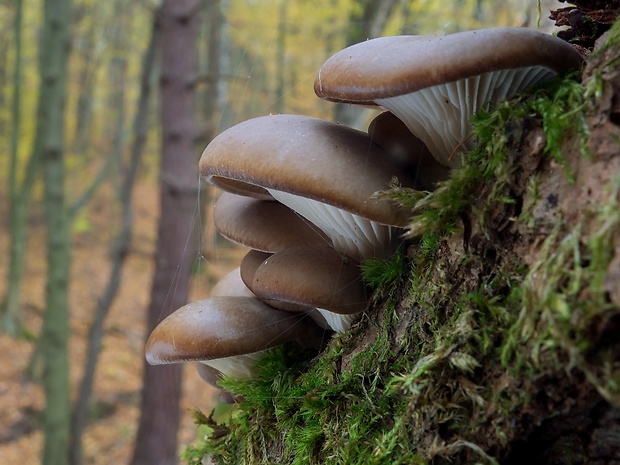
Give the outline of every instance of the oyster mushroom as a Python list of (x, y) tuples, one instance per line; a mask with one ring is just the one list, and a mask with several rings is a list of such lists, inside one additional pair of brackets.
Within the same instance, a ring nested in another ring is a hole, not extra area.
[(255, 297), (254, 295), (244, 283), (240, 274), (240, 268), (238, 267), (229, 272), (220, 279), (211, 290), (210, 296), (236, 296)]
[(291, 247), (265, 258), (259, 265), (253, 275), (253, 280), (248, 286), (257, 297), (273, 305), (277, 302), (281, 305), (292, 305), (316, 308), (333, 330), (339, 332), (346, 331), (366, 308), (368, 303), (368, 294), (362, 280), (360, 267), (355, 261), (330, 247)]
[(216, 369), (210, 366), (200, 362), (196, 362), (196, 369), (201, 379), (211, 386), (219, 390), (219, 395), (218, 397), (221, 402), (228, 404), (232, 404), (240, 399), (229, 392), (222, 389), (219, 383), (223, 375)]
[(205, 149), (200, 160), (200, 172), (204, 179), (227, 191), (232, 184), (238, 193), (240, 184), (249, 186), (246, 193), (259, 192), (262, 198), (268, 193), (320, 228), (331, 240), (335, 248), (358, 261), (368, 257), (389, 256), (400, 241), (400, 229), (395, 233), (392, 227), (405, 227), (409, 212), (391, 202), (373, 197), (376, 192), (387, 188), (391, 179), (395, 177), (405, 186), (416, 187), (413, 177), (404, 171), (371, 140), (366, 133), (318, 119), (295, 115), (275, 115), (250, 119), (219, 134)]
[(386, 111), (379, 114), (372, 120), (368, 128), (368, 133), (372, 141), (383, 148), (397, 163), (409, 172), (415, 175), (416, 180), (422, 189), (433, 190), (438, 182), (445, 180), (449, 177), (449, 168), (439, 163), (420, 139), (414, 135), (400, 119), (390, 112)]
[(376, 38), (350, 46), (330, 57), (319, 70), (314, 83), (315, 94), (330, 101), (363, 104), (373, 103), (387, 109), (403, 121), (415, 136), (421, 139), (440, 163), (452, 167), (459, 165), (459, 157), (452, 156), (461, 148), (470, 150), (475, 142), (469, 140), (470, 129), (469, 118), (490, 102), (497, 103), (540, 81), (548, 79), (560, 72), (579, 68), (583, 61), (580, 55), (566, 42), (553, 36), (525, 28), (493, 28), (454, 33), (442, 37), (428, 36), (397, 36)]
[[(326, 318), (317, 309), (310, 305), (284, 301), (267, 297), (257, 297), (262, 301), (268, 305), (276, 309), (288, 312), (302, 314), (309, 316), (318, 326), (324, 329), (333, 329), (326, 320)], [(255, 274), (259, 267), (269, 258), (274, 254), (262, 252), (255, 250), (251, 250), (243, 257), (240, 267), (240, 277), (243, 282), (244, 287), (251, 289), (253, 285)]]
[(194, 361), (200, 361), (218, 370), (224, 375), (238, 379), (249, 379), (257, 376), (255, 364), (263, 355), (265, 350), (284, 343), (294, 341), (305, 347), (320, 349), (323, 343), (323, 331), (307, 319), (285, 312), (274, 309), (252, 297), (222, 296), (215, 296), (191, 303), (180, 308), (167, 317), (153, 330), (146, 344), (146, 360), (153, 365)]
[(222, 236), (234, 242), (262, 252), (276, 252), (291, 246), (306, 245), (324, 245), (332, 243), (323, 232), (311, 223), (280, 202), (255, 199), (223, 192), (218, 199), (214, 207), (213, 218), (215, 227)]

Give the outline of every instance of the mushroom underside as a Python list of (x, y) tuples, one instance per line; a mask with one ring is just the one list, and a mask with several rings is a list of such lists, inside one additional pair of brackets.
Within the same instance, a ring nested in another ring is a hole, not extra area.
[(321, 202), (296, 195), (270, 189), (270, 194), (279, 201), (292, 209), (318, 227), (332, 240), (334, 248), (358, 261), (373, 257), (385, 258), (391, 255), (401, 241), (401, 228), (386, 225), (367, 219), (355, 214)]
[(257, 352), (221, 358), (201, 361), (199, 362), (218, 370), (225, 376), (235, 379), (256, 379), (258, 376), (256, 365), (259, 360), (267, 353), (267, 350), (263, 350)]
[(424, 142), (435, 158), (443, 165), (454, 167), (459, 165), (459, 157), (453, 157), (460, 148), (465, 151), (473, 149), (475, 142), (469, 138), (471, 126), (470, 119), (472, 115), (482, 110), (487, 103), (494, 103), (512, 97), (524, 89), (554, 76), (555, 72), (543, 66), (529, 67), (494, 71), (441, 85), (434, 86), (396, 97), (377, 99), (376, 103), (394, 114), (404, 122), (412, 133)]
[(345, 314), (341, 314), (335, 313), (325, 309), (317, 308), (317, 311), (322, 315), (326, 322), (329, 327), (335, 332), (342, 333), (348, 330), (354, 323), (358, 321), (362, 314), (363, 313)]

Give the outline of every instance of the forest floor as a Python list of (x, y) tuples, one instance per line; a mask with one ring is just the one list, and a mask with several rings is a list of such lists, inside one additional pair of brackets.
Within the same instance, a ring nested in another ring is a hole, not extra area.
[[(134, 234), (119, 293), (106, 321), (103, 348), (98, 365), (89, 415), (90, 420), (83, 439), (84, 464), (128, 464), (131, 458), (139, 415), (141, 381), (144, 351), (146, 311), (149, 299), (158, 216), (158, 190), (155, 181), (143, 180), (136, 187), (134, 195)], [(42, 209), (34, 207), (31, 212), (27, 263), (23, 286), (22, 335), (16, 339), (0, 334), (0, 351), (2, 358), (0, 365), (0, 465), (39, 464), (43, 440), (41, 424), (45, 393), (41, 385), (27, 381), (24, 374), (40, 330), (45, 307), (44, 294), (46, 274), (45, 232)], [(77, 391), (82, 375), (90, 323), (97, 301), (106, 283), (109, 267), (110, 241), (114, 236), (118, 213), (112, 192), (101, 189), (74, 225), (73, 250), (70, 290), (70, 355), (72, 399), (77, 398)], [(193, 365), (187, 364), (184, 369), (181, 427), (179, 433), (180, 449), (197, 439), (197, 430), (187, 409), (196, 407), (208, 413), (216, 403), (217, 393), (200, 379)], [(195, 300), (206, 296), (213, 282), (240, 261), (241, 251), (232, 247), (215, 248), (215, 238), (204, 242), (202, 252), (206, 259), (198, 261), (189, 298)], [(6, 228), (0, 227), (0, 257), (8, 257), (8, 240)], [(4, 294), (4, 276), (0, 274), (0, 295)], [(2, 258), (0, 273), (5, 273), (6, 261)]]

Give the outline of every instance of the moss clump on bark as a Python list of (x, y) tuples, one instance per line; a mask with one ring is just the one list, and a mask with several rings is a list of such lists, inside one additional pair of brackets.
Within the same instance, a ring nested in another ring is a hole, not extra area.
[(394, 464), (437, 463), (520, 463), (527, 460), (543, 463), (607, 462), (619, 459), (597, 431), (605, 430), (611, 445), (620, 435), (620, 375), (618, 331), (620, 327), (620, 177), (618, 98), (620, 76), (604, 57), (582, 86), (568, 76), (474, 119), (479, 145), (449, 180), (433, 193), (421, 194), (396, 187), (382, 194), (413, 208), (409, 246), (386, 262), (374, 261), (364, 264), (364, 276), (375, 289), (374, 305), (362, 321), (345, 334), (336, 336), (320, 356), (310, 359), (288, 346), (272, 351), (261, 363), (262, 380), (246, 382), (227, 380), (222, 384), (245, 398), (222, 418), (199, 416), (199, 423), (205, 425), (206, 439), (184, 451), (187, 462), (198, 464), (208, 454), (218, 463), (237, 464), (275, 463)]

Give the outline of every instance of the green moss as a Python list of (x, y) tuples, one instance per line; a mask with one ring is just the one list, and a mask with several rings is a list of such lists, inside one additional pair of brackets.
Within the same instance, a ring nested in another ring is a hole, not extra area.
[[(406, 254), (400, 251), (389, 259), (364, 262), (364, 280), (376, 290), (377, 308), (345, 334), (336, 335), (323, 353), (313, 359), (287, 345), (273, 350), (260, 362), (261, 379), (253, 381), (223, 380), (223, 386), (245, 398), (225, 419), (201, 416), (197, 421), (207, 429), (207, 439), (185, 450), (185, 459), (192, 465), (208, 452), (221, 464), (283, 463), (300, 464), (418, 464), (457, 459), (462, 462), (497, 463), (486, 448), (490, 443), (499, 451), (514, 439), (515, 412), (533, 400), (535, 379), (541, 376), (566, 376), (567, 367), (580, 370), (606, 399), (616, 401), (620, 393), (618, 369), (605, 363), (599, 349), (588, 344), (588, 329), (615, 310), (609, 303), (602, 285), (611, 255), (613, 233), (620, 228), (619, 181), (611, 188), (610, 201), (583, 217), (596, 233), (586, 236), (578, 225), (567, 233), (561, 221), (545, 241), (536, 264), (529, 269), (515, 256), (505, 251), (488, 252), (495, 244), (489, 239), (479, 250), (463, 250), (461, 217), (468, 214), (482, 231), (492, 232), (493, 222), (512, 207), (516, 156), (508, 147), (518, 136), (524, 120), (537, 113), (547, 136), (546, 153), (566, 166), (561, 150), (562, 139), (571, 136), (582, 142), (586, 139), (584, 88), (569, 78), (560, 78), (555, 84), (538, 89), (528, 96), (476, 116), (474, 121), (479, 147), (465, 158), (462, 167), (433, 193), (420, 193), (395, 186), (383, 194), (412, 209), (411, 236), (415, 238)], [(523, 192), (537, 193), (536, 179)]]
[(407, 266), (407, 259), (400, 249), (387, 259), (372, 258), (364, 261), (362, 264), (362, 273), (364, 281), (366, 284), (381, 295), (387, 295), (390, 289), (393, 289), (401, 283)]
[[(620, 22), (616, 21), (607, 34), (607, 38), (601, 46), (596, 50), (592, 53), (592, 57), (602, 57), (609, 50), (615, 50), (620, 44)], [(611, 59), (610, 65), (614, 66), (617, 65), (619, 57), (615, 56), (617, 57)]]
[[(587, 144), (589, 129), (585, 118), (586, 96), (584, 89), (575, 79), (575, 74), (570, 74), (539, 85), (535, 90), (516, 99), (500, 103), (497, 109), (482, 111), (472, 117), (473, 136), (478, 142), (477, 148), (463, 157), (462, 167), (453, 172), (449, 181), (440, 184), (435, 191), (425, 193), (401, 187), (395, 181), (389, 190), (378, 193), (378, 197), (389, 199), (411, 210), (414, 216), (409, 226), (409, 238), (431, 233), (445, 235), (458, 230), (459, 218), (465, 211), (476, 205), (477, 215), (482, 220), (490, 209), (498, 208), (498, 204), (513, 202), (508, 190), (513, 179), (513, 173), (515, 153), (508, 153), (509, 139), (526, 118), (536, 114), (541, 119), (546, 139), (545, 152), (566, 168), (567, 177), (572, 180), (573, 176), (561, 151), (562, 142), (573, 133), (577, 135), (583, 156), (587, 156)], [(485, 204), (476, 204), (483, 186), (491, 187), (491, 192), (484, 196)]]

